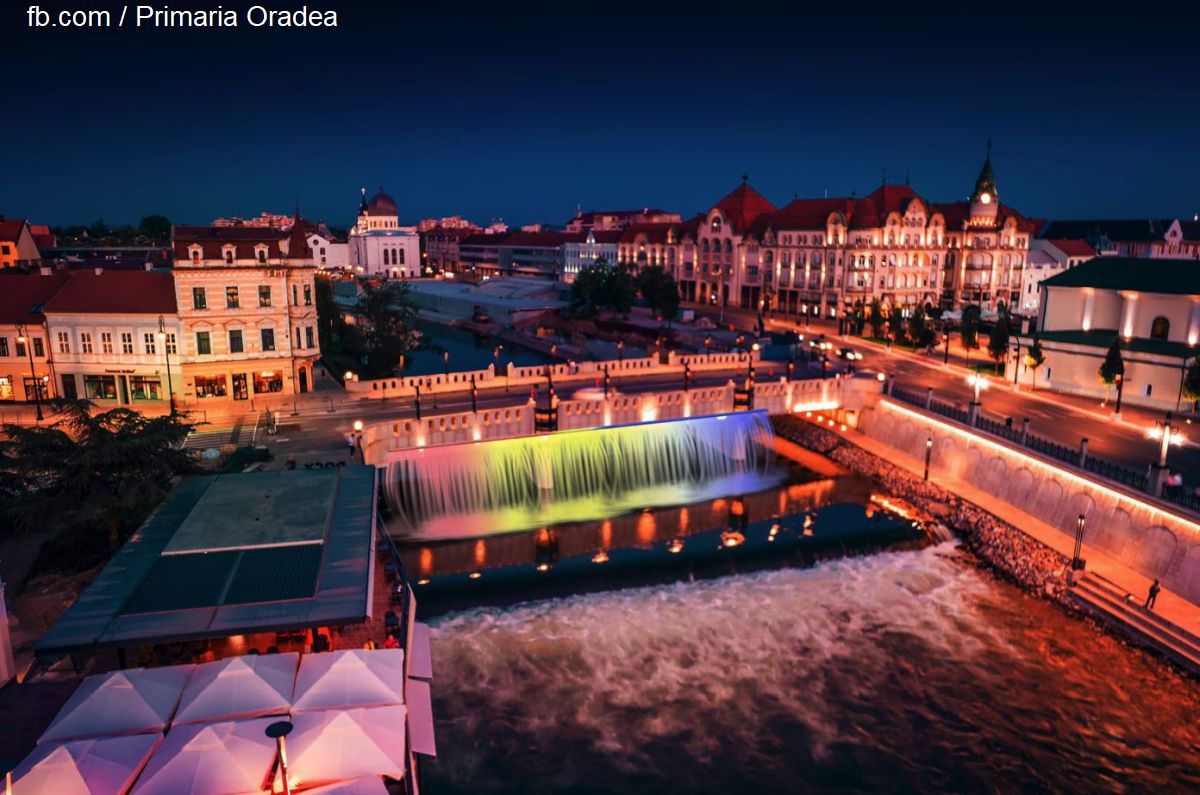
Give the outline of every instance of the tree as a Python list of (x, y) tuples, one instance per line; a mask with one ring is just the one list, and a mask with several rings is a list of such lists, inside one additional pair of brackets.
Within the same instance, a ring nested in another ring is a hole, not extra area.
[(885, 320), (879, 300), (873, 300), (868, 309), (868, 321), (872, 330), (872, 336), (876, 338), (882, 338)]
[(979, 349), (979, 327), (981, 315), (981, 310), (979, 306), (973, 304), (963, 308), (960, 326), (960, 339), (963, 346), (966, 350), (969, 361), (971, 351)]
[(932, 344), (934, 337), (934, 332), (927, 319), (925, 311), (918, 307), (912, 313), (908, 319), (906, 326), (906, 333), (912, 345), (917, 348), (924, 348)]
[(1031, 389), (1036, 389), (1036, 371), (1045, 363), (1045, 356), (1039, 338), (1035, 336), (1031, 344), (1026, 352), (1026, 363), (1031, 372)]
[(1200, 358), (1193, 360), (1191, 365), (1187, 367), (1183, 380), (1182, 387), (1182, 393), (1184, 398), (1193, 403), (1200, 400)]
[(643, 268), (635, 279), (636, 287), (649, 306), (669, 322), (674, 318), (678, 310), (680, 300), (678, 288), (676, 281), (665, 269), (656, 265)]
[(1011, 331), (1009, 315), (1006, 309), (1001, 305), (998, 317), (990, 332), (988, 342), (988, 351), (995, 363), (997, 375), (1001, 373), (1002, 363), (1008, 353)]
[(399, 363), (401, 356), (419, 347), (422, 335), (417, 327), (416, 311), (409, 295), (409, 284), (403, 281), (387, 281), (378, 286), (367, 284), (359, 295), (355, 311), (361, 320), (359, 336), (369, 369), (376, 374), (392, 374)]
[(0, 478), (6, 498), (0, 511), (0, 525), (20, 533), (48, 529), (55, 533), (53, 544), (65, 553), (67, 569), (80, 570), (91, 566), (118, 547), (122, 537), (137, 527), (169, 491), (176, 476), (196, 471), (195, 460), (181, 445), (193, 426), (180, 416), (147, 417), (131, 409), (118, 408), (93, 415), (86, 400), (66, 404), (63, 418), (50, 426), (5, 425), (0, 430)]
[(164, 215), (149, 215), (141, 219), (138, 228), (138, 233), (152, 244), (163, 245), (170, 241), (171, 231), (171, 221)]
[(570, 306), (572, 313), (582, 317), (594, 316), (603, 307), (626, 315), (632, 307), (637, 290), (634, 280), (625, 267), (609, 265), (602, 257), (580, 271), (572, 284)]
[(344, 337), (345, 323), (342, 314), (335, 302), (333, 284), (331, 279), (326, 276), (318, 274), (315, 279), (316, 306), (318, 319), (318, 330), (321, 347), (326, 350), (345, 350), (345, 341)]
[(1123, 377), (1124, 371), (1124, 365), (1118, 338), (1114, 339), (1104, 358), (1098, 370), (1098, 374), (1100, 381), (1110, 388), (1117, 380), (1118, 376)]

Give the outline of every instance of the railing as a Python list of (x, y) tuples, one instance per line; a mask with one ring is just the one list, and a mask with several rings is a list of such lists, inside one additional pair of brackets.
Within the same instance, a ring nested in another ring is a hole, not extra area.
[[(1014, 427), (1011, 420), (999, 420), (979, 413), (975, 418), (974, 429), (998, 437), (1075, 468), (1079, 468), (1137, 491), (1148, 491), (1150, 486), (1148, 474), (1118, 463), (1085, 453), (1079, 448), (1029, 433), (1027, 426)], [(971, 424), (970, 412), (955, 405), (934, 399), (928, 394), (922, 394), (893, 385), (889, 391), (890, 396), (900, 401), (927, 409), (932, 413), (967, 425)], [(1189, 509), (1200, 512), (1200, 496), (1178, 490), (1165, 492), (1164, 498)]]
[(1175, 487), (1169, 486), (1163, 489), (1162, 498), (1194, 512), (1200, 513), (1200, 494), (1186, 491), (1181, 487)]

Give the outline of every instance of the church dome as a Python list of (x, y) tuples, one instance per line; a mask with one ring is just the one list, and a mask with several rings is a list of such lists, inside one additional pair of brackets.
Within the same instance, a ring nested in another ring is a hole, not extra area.
[(396, 202), (380, 189), (369, 201), (366, 206), (366, 214), (373, 216), (397, 216), (398, 212)]

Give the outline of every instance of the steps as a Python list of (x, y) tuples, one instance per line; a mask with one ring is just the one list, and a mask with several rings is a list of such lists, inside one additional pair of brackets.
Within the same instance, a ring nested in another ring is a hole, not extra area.
[(254, 444), (258, 424), (256, 415), (250, 415), (237, 420), (231, 425), (224, 425), (217, 427), (206, 425), (200, 425), (188, 436), (183, 445), (184, 449), (190, 449), (201, 450), (209, 448), (218, 448), (227, 444), (234, 444), (237, 448)]
[(1200, 674), (1200, 638), (1176, 624), (1143, 607), (1144, 596), (1131, 595), (1105, 577), (1085, 571), (1070, 589), (1070, 596), (1079, 606), (1101, 619), (1116, 623), (1131, 633), (1146, 645), (1152, 646), (1195, 674)]

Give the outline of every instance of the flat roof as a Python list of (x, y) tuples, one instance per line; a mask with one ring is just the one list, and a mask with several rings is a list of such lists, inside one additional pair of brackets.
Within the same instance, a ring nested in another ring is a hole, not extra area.
[(375, 527), (376, 486), (373, 466), (357, 466), (326, 470), (297, 470), (189, 477), (182, 481), (34, 647), (37, 654), (61, 654), (117, 645), (156, 644), (362, 621), (369, 615)]
[(1045, 287), (1090, 287), (1098, 289), (1123, 290), (1173, 295), (1200, 295), (1200, 264), (1194, 260), (1105, 256), (1092, 259), (1043, 281)]

